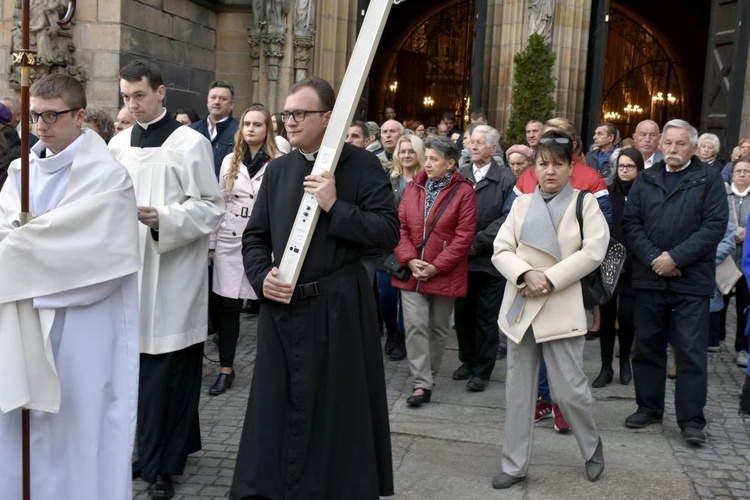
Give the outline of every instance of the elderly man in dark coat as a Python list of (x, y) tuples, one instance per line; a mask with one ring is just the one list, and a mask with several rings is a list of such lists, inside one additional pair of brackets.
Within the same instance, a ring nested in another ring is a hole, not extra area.
[[(258, 324), (258, 345), (251, 391), (230, 498), (371, 499), (394, 494), (389, 425), (377, 314), (371, 283), (361, 262), (366, 248), (375, 247), (391, 250), (398, 240), (398, 221), (389, 182), (376, 156), (345, 143), (335, 174), (310, 175), (336, 100), (330, 84), (316, 77), (300, 81), (291, 88), (281, 115), (295, 151), (269, 163), (251, 218), (243, 236), (243, 254), (246, 273), (262, 304)], [(315, 194), (321, 211), (296, 287), (280, 281), (278, 268), (304, 192)]]
[(663, 421), (667, 352), (667, 341), (671, 342), (675, 350), (677, 369), (675, 400), (677, 423), (686, 442), (693, 445), (705, 443), (704, 428), (706, 424), (704, 409), (707, 393), (707, 355), (709, 324), (709, 299), (714, 290), (716, 249), (727, 228), (728, 208), (724, 186), (720, 175), (715, 169), (705, 166), (695, 154), (698, 136), (697, 131), (684, 120), (672, 120), (665, 125), (661, 147), (664, 159), (639, 175), (632, 186), (624, 209), (622, 226), (629, 247), (634, 253), (632, 285), (636, 292), (635, 349), (632, 361), (638, 409), (624, 421), (627, 428), (640, 428)]
[(502, 215), (503, 208), (516, 182), (516, 178), (508, 168), (500, 165), (493, 159), (493, 155), (499, 148), (500, 132), (488, 125), (478, 125), (472, 133), (471, 163), (460, 169), (460, 173), (470, 181), (474, 187), (477, 201), (477, 227), (470, 251), (468, 280), (470, 288), (466, 297), (457, 299), (455, 305), (455, 319), (461, 365), (454, 371), (453, 378), (457, 380), (467, 380), (467, 389), (479, 392), (485, 390), (494, 367), (500, 341), (499, 327), (497, 321), (505, 286), (505, 280), (491, 262), (494, 240), (504, 219)]

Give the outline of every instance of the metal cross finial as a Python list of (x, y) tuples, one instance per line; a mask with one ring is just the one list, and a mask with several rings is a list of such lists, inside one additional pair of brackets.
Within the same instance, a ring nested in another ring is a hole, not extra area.
[(66, 13), (62, 19), (56, 22), (58, 25), (62, 26), (70, 23), (74, 15), (76, 8), (76, 0), (69, 0), (68, 7)]

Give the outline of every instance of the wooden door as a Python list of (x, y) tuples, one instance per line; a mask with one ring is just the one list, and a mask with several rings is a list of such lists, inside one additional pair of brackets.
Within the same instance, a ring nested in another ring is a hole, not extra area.
[(716, 134), (721, 142), (720, 158), (729, 159), (733, 147), (738, 143), (741, 118), (750, 29), (750, 0), (713, 0), (712, 4), (704, 87), (704, 96), (701, 117), (700, 132), (710, 132)]

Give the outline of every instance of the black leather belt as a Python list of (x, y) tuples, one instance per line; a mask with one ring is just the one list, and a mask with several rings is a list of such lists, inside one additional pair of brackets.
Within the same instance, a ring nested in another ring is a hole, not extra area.
[(297, 285), (292, 296), (292, 300), (304, 300), (320, 296), (326, 288), (346, 277), (355, 274), (362, 266), (360, 262), (347, 265), (332, 273), (316, 281)]

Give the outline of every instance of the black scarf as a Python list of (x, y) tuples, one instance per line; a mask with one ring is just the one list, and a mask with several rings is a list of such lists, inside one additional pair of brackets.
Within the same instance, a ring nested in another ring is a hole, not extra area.
[(255, 157), (252, 157), (249, 148), (245, 150), (243, 157), (243, 164), (247, 166), (249, 177), (253, 178), (262, 167), (262, 166), (268, 162), (269, 157), (265, 151), (261, 149), (256, 153)]

